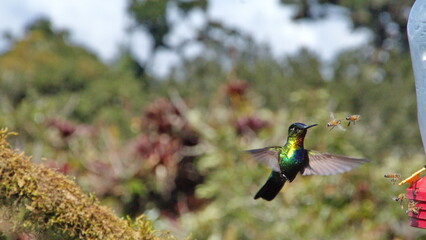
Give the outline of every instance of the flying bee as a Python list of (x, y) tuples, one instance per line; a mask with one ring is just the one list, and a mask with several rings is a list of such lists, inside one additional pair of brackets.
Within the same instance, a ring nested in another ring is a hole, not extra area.
[(389, 174), (385, 174), (384, 176), (385, 178), (389, 178), (392, 180), (390, 180), (393, 185), (395, 185), (398, 180), (399, 182), (399, 180), (401, 177), (401, 175), (396, 173), (391, 173)]
[(407, 213), (412, 212), (414, 214), (418, 215), (419, 213), (420, 207), (416, 207), (417, 202), (413, 201), (414, 200), (409, 200), (407, 207), (406, 213), (409, 214)]
[(402, 210), (403, 208), (403, 202), (406, 198), (406, 194), (402, 193), (397, 196), (399, 197), (394, 197), (393, 200), (400, 203), (400, 206)]
[(359, 120), (361, 116), (359, 115), (350, 115), (345, 118), (345, 119), (349, 121), (347, 126), (349, 126), (351, 123), (352, 121), (354, 125), (357, 123), (355, 122)]
[(330, 115), (330, 119), (332, 119), (331, 121), (327, 123), (327, 127), (331, 127), (332, 128), (328, 131), (331, 131), (335, 127), (337, 126), (339, 130), (345, 131), (347, 129), (344, 129), (341, 125), (341, 120), (335, 119), (334, 115), (331, 111)]

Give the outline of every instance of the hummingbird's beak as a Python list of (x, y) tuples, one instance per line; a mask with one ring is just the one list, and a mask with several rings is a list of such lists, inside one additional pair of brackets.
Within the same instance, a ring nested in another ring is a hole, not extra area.
[(318, 125), (319, 124), (315, 124), (307, 126), (304, 128), (307, 129)]

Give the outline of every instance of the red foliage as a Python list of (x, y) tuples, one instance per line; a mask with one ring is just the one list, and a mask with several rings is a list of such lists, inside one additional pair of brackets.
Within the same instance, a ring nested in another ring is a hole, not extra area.
[(155, 166), (159, 165), (163, 165), (170, 166), (171, 163), (176, 161), (177, 156), (178, 152), (182, 146), (181, 142), (177, 139), (171, 138), (169, 136), (165, 135), (150, 136), (142, 134), (138, 138), (136, 142), (136, 150), (140, 156), (150, 162), (151, 167), (155, 168)]
[(175, 121), (182, 120), (181, 114), (179, 111), (171, 102), (164, 98), (161, 98), (152, 103), (150, 106), (148, 106), (143, 115), (142, 122), (143, 125), (142, 128), (150, 128), (160, 133), (165, 133), (170, 134), (174, 131), (173, 127), (177, 127)]
[[(167, 187), (159, 190), (153, 190), (147, 196), (156, 202), (162, 213), (168, 216), (176, 216), (184, 209), (192, 210), (200, 205), (194, 195), (195, 187), (202, 182), (203, 178), (196, 170), (193, 164), (195, 157), (185, 156), (182, 151), (185, 147), (194, 146), (199, 143), (199, 136), (191, 127), (181, 110), (171, 101), (164, 98), (155, 101), (147, 107), (142, 115), (141, 122), (141, 134), (134, 141), (134, 150), (141, 159), (147, 163), (148, 168), (155, 174), (158, 167), (162, 166), (166, 170), (167, 182)], [(134, 201), (134, 207), (138, 205), (137, 197)], [(146, 174), (140, 174), (139, 177), (146, 177)]]
[(154, 135), (159, 135), (163, 134), (167, 135), (171, 138), (176, 139), (184, 146), (193, 146), (198, 144), (199, 138), (197, 134), (190, 127), (188, 122), (177, 107), (170, 101), (164, 98), (160, 98), (147, 107), (145, 111), (142, 116), (141, 125), (142, 131), (146, 131), (151, 138), (153, 134)]
[(232, 81), (226, 84), (225, 89), (226, 92), (228, 96), (244, 96), (249, 86), (247, 82), (240, 80), (234, 80), (236, 81)]
[(52, 118), (54, 119), (48, 119), (46, 122), (47, 125), (55, 128), (58, 130), (61, 136), (61, 137), (66, 138), (70, 137), (76, 130), (76, 126), (73, 124), (65, 120), (57, 118)]
[(238, 119), (235, 124), (235, 128), (238, 134), (243, 135), (247, 133), (252, 132), (257, 133), (262, 129), (269, 126), (269, 123), (255, 116), (246, 116)]

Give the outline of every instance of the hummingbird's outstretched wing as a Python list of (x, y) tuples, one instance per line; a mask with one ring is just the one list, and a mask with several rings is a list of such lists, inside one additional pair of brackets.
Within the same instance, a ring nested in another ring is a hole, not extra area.
[(331, 175), (345, 172), (350, 170), (366, 162), (371, 160), (366, 159), (335, 155), (334, 154), (315, 152), (317, 151), (306, 150), (309, 158), (309, 162), (302, 173), (304, 175)]
[(244, 151), (250, 153), (252, 157), (253, 158), (259, 162), (265, 164), (270, 167), (273, 171), (277, 172), (281, 172), (278, 161), (278, 156), (280, 147), (276, 146), (272, 147), (267, 147), (259, 149), (255, 149)]

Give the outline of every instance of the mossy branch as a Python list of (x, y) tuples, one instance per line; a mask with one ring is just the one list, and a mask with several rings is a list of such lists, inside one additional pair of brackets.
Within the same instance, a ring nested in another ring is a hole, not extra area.
[[(109, 208), (100, 205), (98, 200), (94, 197), (83, 193), (76, 183), (71, 179), (54, 170), (31, 163), (28, 157), (22, 153), (18, 153), (12, 149), (6, 139), (11, 134), (3, 128), (0, 132), (0, 203), (3, 210), (9, 211), (9, 215), (17, 215), (21, 218), (15, 222), (14, 228), (23, 231), (38, 232), (52, 231), (72, 238), (89, 239), (174, 239), (170, 234), (154, 230), (150, 221), (146, 220), (145, 215), (134, 220), (118, 218)], [(11, 214), (10, 211), (16, 211)], [(6, 229), (2, 231), (11, 231)]]

